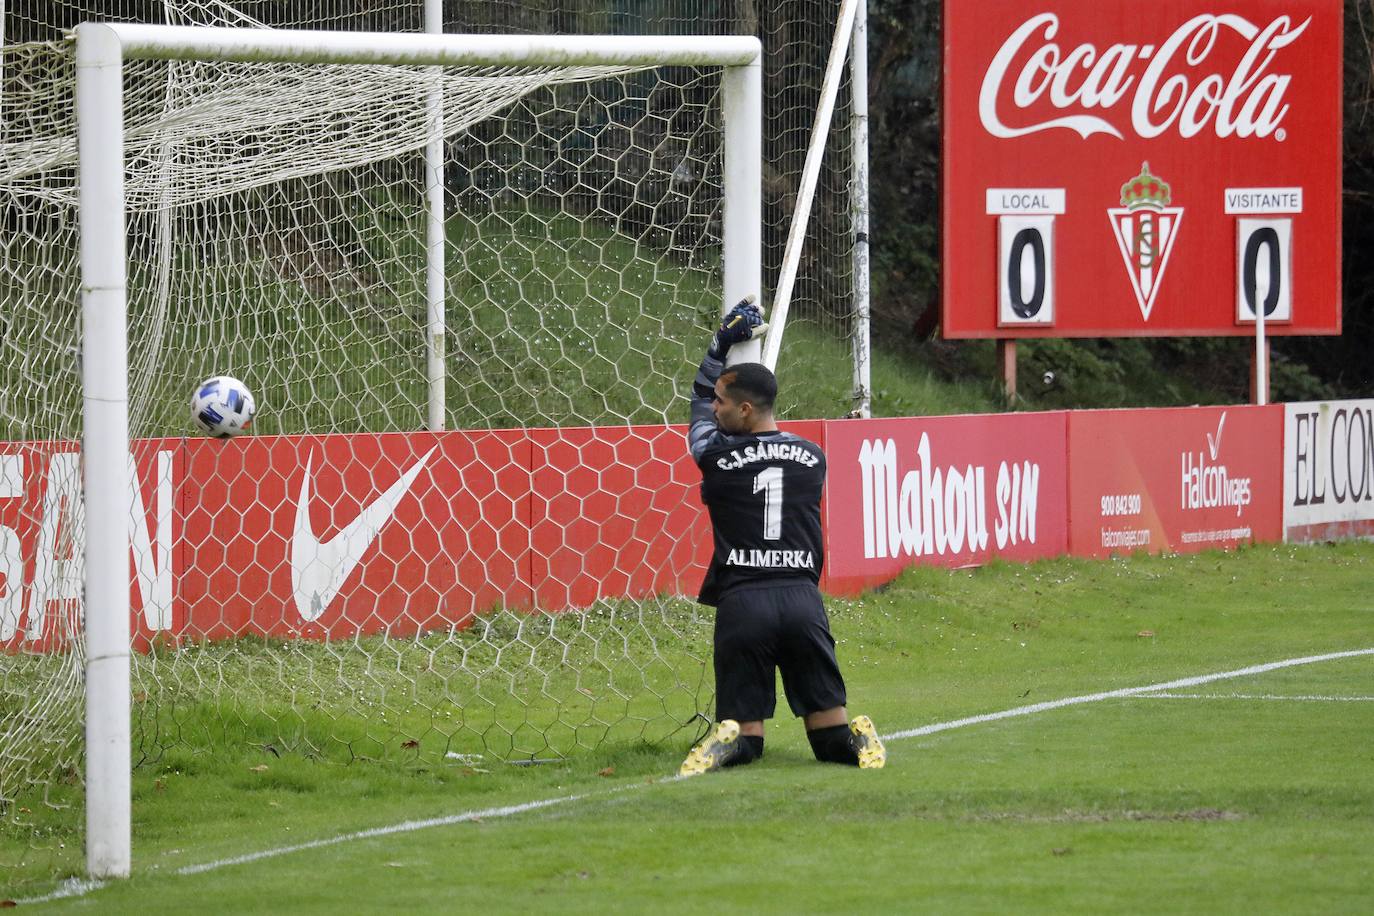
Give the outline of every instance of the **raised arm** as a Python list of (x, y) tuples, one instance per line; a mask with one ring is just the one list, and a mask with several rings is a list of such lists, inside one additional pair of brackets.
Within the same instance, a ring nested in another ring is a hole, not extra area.
[(693, 380), (691, 395), (691, 413), (687, 438), (689, 451), (698, 463), (702, 455), (720, 434), (713, 409), (714, 387), (723, 371), (729, 349), (733, 345), (762, 335), (768, 329), (752, 293), (734, 307), (723, 319), (710, 344)]

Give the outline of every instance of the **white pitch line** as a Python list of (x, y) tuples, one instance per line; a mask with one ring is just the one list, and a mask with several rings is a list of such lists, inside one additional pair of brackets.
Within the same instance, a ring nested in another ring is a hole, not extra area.
[[(235, 865), (245, 864), (292, 853), (331, 846), (362, 839), (406, 833), (428, 828), (473, 821), (485, 818), (495, 819), (608, 794), (679, 781), (687, 777), (675, 776), (649, 783), (634, 783), (606, 790), (570, 795), (422, 820), (410, 821), (257, 852), (177, 869), (174, 873), (180, 875), (198, 874)], [(1307, 664), (1353, 657), (1374, 655), (1373, 648), (1291, 659), (1213, 674), (1181, 679), (1163, 683), (1092, 694), (1024, 706), (998, 712), (943, 722), (881, 736), (886, 740), (896, 740), (1086, 703), (1182, 688)], [(23, 904), (84, 895), (105, 885), (99, 882), (82, 883), (74, 882), (47, 896), (16, 901)]]
[(592, 792), (493, 808), (428, 819), (405, 822), (257, 852), (177, 869), (175, 873), (181, 875), (191, 875), (302, 851), (336, 845), (351, 841), (416, 831), (433, 827), (444, 826), (490, 818), (500, 818), (580, 800)]
[(1278, 701), (1337, 702), (1374, 702), (1374, 696), (1326, 696), (1322, 695), (1228, 694), (1194, 694), (1158, 693), (1156, 694), (1141, 694), (1134, 698), (1145, 699), (1222, 699)]
[(943, 722), (881, 736), (886, 740), (894, 740), (931, 734), (956, 728), (1038, 713), (1070, 706), (1196, 686), (1217, 681), (1265, 673), (1270, 671), (1327, 661), (1362, 656), (1374, 655), (1374, 647), (1285, 660), (1224, 672), (1187, 678), (1140, 687), (1122, 689), (1033, 704), (1002, 711)]
[(42, 903), (69, 898), (82, 897), (107, 885), (105, 881), (90, 879), (70, 878), (63, 882), (55, 889), (47, 894), (37, 897), (16, 900), (15, 903), (22, 905)]

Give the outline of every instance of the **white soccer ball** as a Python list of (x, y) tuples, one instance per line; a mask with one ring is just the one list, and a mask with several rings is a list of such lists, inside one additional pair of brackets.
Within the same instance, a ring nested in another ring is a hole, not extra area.
[(246, 386), (240, 380), (227, 376), (218, 376), (207, 379), (196, 387), (191, 399), (191, 414), (196, 425), (209, 436), (227, 438), (245, 432), (251, 424), (256, 410), (254, 399)]

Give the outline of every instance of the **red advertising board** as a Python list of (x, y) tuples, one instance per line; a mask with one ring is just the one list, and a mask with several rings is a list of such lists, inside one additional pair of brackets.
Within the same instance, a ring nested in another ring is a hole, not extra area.
[(1037, 5), (1020, 0), (944, 4), (943, 273), (942, 331), (949, 337), (1251, 335), (1256, 311), (1262, 305), (1270, 334), (1335, 334), (1340, 332), (1340, 246), (1342, 11), (1340, 0), (1244, 0), (1220, 6), (1208, 0), (1162, 0), (1148, 5), (1066, 0)]
[(531, 540), (531, 574), (537, 605), (547, 608), (585, 607), (598, 598), (639, 597), (658, 593), (693, 594), (700, 583), (711, 546), (709, 525), (697, 494), (701, 476), (687, 451), (683, 427), (660, 426), (531, 430), (533, 478)]
[(529, 606), (529, 440), (523, 431), (464, 432), (304, 437), (246, 437), (226, 442), (204, 439), (188, 441), (183, 494), (184, 526), (178, 542), (185, 562), (177, 577), (187, 624), (177, 634), (209, 639), (249, 634), (340, 638), (362, 633), (406, 634), (465, 623), (472, 614), (498, 606)]
[[(696, 593), (712, 545), (699, 495), (700, 474), (686, 454), (683, 426), (141, 441), (133, 444), (130, 462), (130, 596), (135, 643), (261, 636), (345, 639), (372, 633), (410, 634), (464, 625), (494, 607), (563, 609), (603, 599)], [(994, 556), (1023, 561), (1066, 552), (1095, 557), (1125, 550), (1193, 550), (1280, 538), (1283, 406), (997, 415), (788, 423), (784, 427), (821, 444), (829, 460), (824, 505), (827, 559), (822, 588), (847, 595), (886, 581), (911, 564), (977, 565)], [(79, 454), (70, 443), (13, 443), (0, 447), (0, 651), (62, 650), (82, 612), (83, 525)], [(1304, 507), (1328, 492), (1368, 500), (1373, 436), (1362, 401), (1331, 410), (1345, 462), (1302, 476)], [(1308, 469), (1319, 434), (1295, 441), (1293, 468)]]
[(63, 618), (78, 611), (83, 581), (68, 574), (74, 543), (73, 535), (84, 523), (80, 502), (79, 457), (74, 447), (63, 443), (29, 443), (12, 445), (0, 458), (0, 569), (4, 590), (0, 606), (0, 645), (10, 650), (22, 642), (41, 650), (60, 640), (64, 627)]
[[(44, 651), (64, 648), (81, 620), (84, 583), (84, 516), (80, 456), (74, 442), (0, 443), (0, 651)], [(130, 458), (131, 624), (135, 640), (142, 646), (157, 633), (171, 630), (183, 621), (173, 597), (179, 554), (180, 519), (177, 512), (178, 492), (173, 482), (184, 477), (184, 454), (179, 440), (134, 443)]]
[(834, 421), (826, 423), (827, 484), (827, 591), (849, 595), (893, 578), (902, 568), (919, 563), (947, 566), (976, 566), (994, 555), (1022, 561), (1061, 554), (1067, 550), (1065, 414), (1047, 413), (903, 419)]
[(1281, 539), (1282, 406), (1260, 407), (1199, 408), (1071, 412), (1068, 418), (1070, 552), (1092, 558), (1131, 552), (1192, 552)]
[[(697, 593), (711, 549), (710, 524), (699, 498), (700, 473), (688, 455), (682, 425), (329, 436), (248, 436), (230, 440), (166, 439), (133, 443), (130, 471), (130, 557), (132, 625), (137, 646), (159, 639), (223, 639), (249, 635), (337, 639), (382, 632), (400, 635), (466, 625), (474, 615), (497, 607), (561, 609), (588, 605), (599, 599)], [(0, 651), (63, 649), (81, 616), (84, 536), (79, 453), (73, 443), (14, 443), (0, 448)], [(784, 426), (823, 444), (824, 423), (808, 421)]]

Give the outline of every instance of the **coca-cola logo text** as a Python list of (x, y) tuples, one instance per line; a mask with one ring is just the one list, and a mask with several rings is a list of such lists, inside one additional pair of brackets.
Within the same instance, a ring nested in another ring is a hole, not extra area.
[[(1142, 138), (1155, 138), (1171, 130), (1188, 139), (1210, 129), (1217, 137), (1286, 139), (1286, 132), (1281, 126), (1290, 108), (1285, 99), (1292, 74), (1272, 71), (1276, 55), (1299, 38), (1311, 23), (1311, 16), (1295, 26), (1290, 16), (1278, 16), (1263, 28), (1235, 14), (1193, 16), (1159, 44), (1113, 44), (1100, 51), (1096, 45), (1084, 42), (1067, 51), (1054, 40), (1060, 29), (1059, 16), (1045, 12), (1026, 21), (1009, 36), (995, 55), (984, 77), (979, 98), (980, 119), (986, 131), (999, 138), (1012, 138), (1059, 128), (1076, 131), (1083, 139), (1101, 132), (1122, 140), (1127, 114), (1115, 112), (1129, 99), (1129, 129)], [(1020, 115), (1043, 100), (1067, 114), (1023, 123)], [(1237, 60), (1224, 58), (1218, 46), (1236, 46), (1230, 32), (1249, 45)]]

